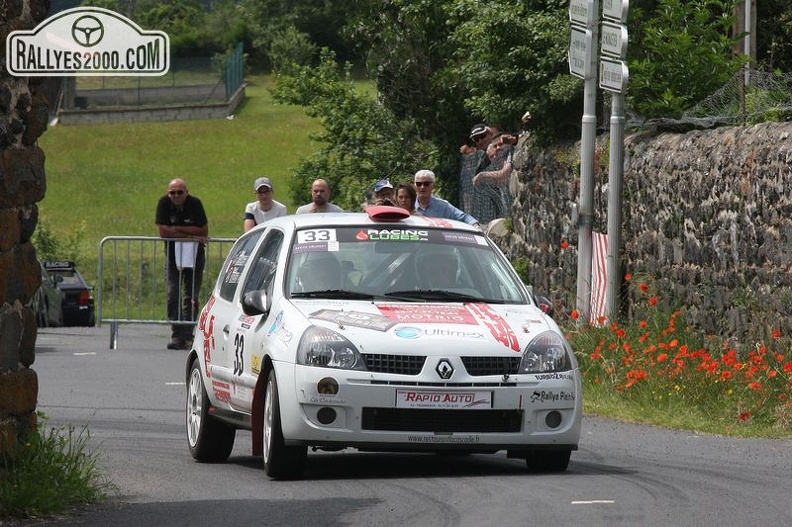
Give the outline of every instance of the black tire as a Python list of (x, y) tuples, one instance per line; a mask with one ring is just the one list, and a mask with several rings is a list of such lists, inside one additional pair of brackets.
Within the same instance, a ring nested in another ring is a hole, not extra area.
[(235, 439), (236, 429), (226, 425), (209, 417), (208, 412), (210, 404), (204, 386), (198, 359), (193, 359), (187, 384), (186, 417), (186, 429), (189, 448), (193, 458), (201, 462), (219, 462), (227, 460), (231, 453)]
[(558, 451), (546, 450), (538, 450), (536, 451), (531, 451), (526, 458), (526, 463), (529, 471), (539, 473), (558, 473), (566, 471), (571, 457), (571, 450), (562, 450)]
[(286, 446), (282, 432), (277, 384), (274, 371), (270, 371), (267, 381), (264, 404), (264, 413), (262, 421), (263, 451), (263, 457), (264, 467), (267, 475), (274, 479), (295, 479), (300, 477), (304, 470), (307, 458), (307, 446)]

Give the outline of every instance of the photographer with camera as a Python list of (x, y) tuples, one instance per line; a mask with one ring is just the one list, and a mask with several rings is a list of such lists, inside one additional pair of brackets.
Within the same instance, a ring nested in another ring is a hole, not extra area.
[(394, 197), (394, 187), (387, 178), (376, 181), (374, 188), (374, 205), (386, 205), (395, 206)]

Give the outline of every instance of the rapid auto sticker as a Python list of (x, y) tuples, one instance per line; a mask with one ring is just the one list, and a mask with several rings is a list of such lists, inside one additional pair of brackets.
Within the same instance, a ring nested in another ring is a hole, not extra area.
[(397, 323), (390, 319), (380, 315), (354, 311), (347, 311), (323, 309), (310, 314), (310, 317), (335, 323), (340, 326), (344, 325), (369, 329), (380, 331), (386, 331)]
[(471, 233), (452, 231), (442, 231), (444, 241), (457, 245), (459, 244), (480, 245), (487, 245), (487, 244), (483, 236)]
[(210, 365), (212, 352), (215, 348), (214, 327), (215, 316), (209, 314), (216, 300), (214, 295), (211, 295), (200, 316), (198, 328), (201, 332), (203, 336), (203, 347), (205, 371), (206, 378), (211, 377)]
[(438, 323), (457, 324), (478, 325), (476, 320), (468, 309), (462, 306), (447, 304), (377, 304), (378, 309), (389, 319), (404, 323)]
[(520, 351), (519, 342), (516, 335), (511, 328), (503, 318), (487, 304), (483, 303), (472, 303), (466, 305), (490, 331), (493, 337), (505, 346), (510, 348), (516, 352)]
[(212, 380), (212, 388), (214, 392), (215, 396), (218, 401), (226, 402), (226, 403), (230, 402), (230, 385), (227, 383), (215, 380)]

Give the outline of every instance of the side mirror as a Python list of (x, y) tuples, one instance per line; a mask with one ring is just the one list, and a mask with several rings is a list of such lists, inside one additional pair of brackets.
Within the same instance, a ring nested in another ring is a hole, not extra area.
[(253, 316), (262, 315), (267, 316), (271, 307), (271, 302), (269, 297), (265, 291), (261, 290), (255, 290), (244, 295), (242, 299), (242, 309), (245, 314), (249, 316)]
[(535, 295), (534, 298), (539, 308), (546, 314), (551, 317), (555, 316), (554, 315), (554, 307), (551, 301), (546, 297), (539, 295)]

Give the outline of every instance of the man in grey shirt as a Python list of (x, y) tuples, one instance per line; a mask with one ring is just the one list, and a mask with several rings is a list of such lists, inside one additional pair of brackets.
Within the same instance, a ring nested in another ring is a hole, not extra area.
[(313, 182), (311, 189), (312, 197), (312, 202), (301, 206), (295, 211), (295, 214), (314, 213), (332, 213), (345, 212), (343, 209), (329, 202), (330, 194), (330, 190), (327, 182), (322, 179), (318, 179)]

